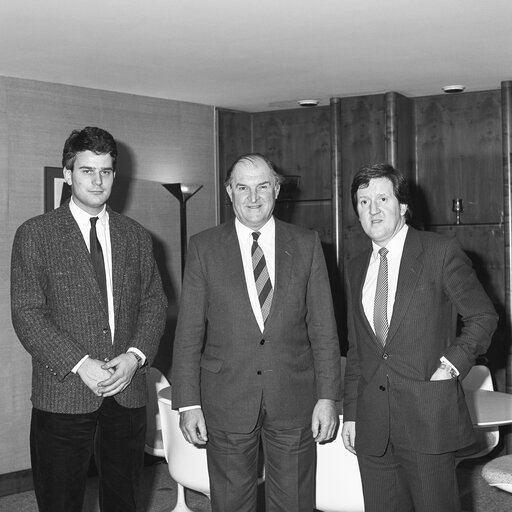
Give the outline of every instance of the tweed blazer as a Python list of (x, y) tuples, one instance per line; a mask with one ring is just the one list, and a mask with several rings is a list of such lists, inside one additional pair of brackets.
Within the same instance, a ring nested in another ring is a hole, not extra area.
[[(14, 238), (11, 266), (11, 304), (13, 325), (22, 344), (32, 357), (32, 401), (35, 408), (58, 413), (86, 413), (98, 409), (103, 399), (95, 395), (71, 369), (86, 355), (99, 360), (111, 359), (133, 346), (145, 353), (149, 366), (155, 354), (165, 323), (167, 302), (153, 255), (151, 237), (144, 228), (134, 221), (109, 209), (113, 273), (113, 292), (115, 316), (115, 336), (112, 344), (108, 319), (87, 247), (80, 230), (70, 211), (69, 202), (59, 208), (29, 220), (19, 227)], [(130, 385), (114, 398), (125, 407), (140, 407), (146, 403), (145, 368), (136, 372)]]
[[(345, 271), (348, 315), (349, 347), (345, 380), (344, 421), (356, 421), (356, 449), (360, 454), (381, 455), (385, 451), (389, 435), (389, 427), (395, 413), (405, 422), (410, 445), (414, 450), (426, 453), (440, 453), (457, 450), (473, 442), (473, 431), (460, 382), (468, 373), (478, 355), (484, 353), (488, 347), (497, 324), (497, 316), (493, 306), (478, 280), (469, 260), (456, 240), (427, 232), (421, 232), (409, 227), (402, 256), (393, 311), (385, 346), (379, 343), (365, 315), (362, 304), (362, 292), (370, 257), (371, 250), (349, 262)], [(431, 382), (430, 378), (438, 366), (443, 355), (461, 372), (458, 379)], [(456, 334), (454, 312), (461, 316), (462, 331)]]
[(235, 225), (232, 221), (194, 236), (190, 240), (175, 341), (172, 374), (174, 408), (201, 404), (208, 426), (232, 432), (249, 432), (255, 427), (263, 396), (267, 413), (280, 428), (293, 428), (309, 424), (317, 398), (340, 400), (340, 354), (329, 283), (324, 257), (317, 233), (276, 220), (275, 249), (275, 279), (272, 305), (263, 334), (259, 328), (250, 303)]

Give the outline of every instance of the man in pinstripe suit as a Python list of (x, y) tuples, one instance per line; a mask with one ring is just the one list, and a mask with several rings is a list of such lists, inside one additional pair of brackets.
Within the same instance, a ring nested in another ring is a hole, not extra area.
[[(497, 315), (475, 274), (469, 260), (455, 240), (416, 230), (406, 224), (409, 204), (407, 182), (391, 165), (377, 164), (357, 172), (352, 184), (352, 202), (364, 230), (372, 242), (373, 249), (347, 263), (346, 288), (348, 306), (349, 346), (345, 383), (343, 440), (347, 450), (357, 453), (362, 479), (366, 512), (456, 512), (460, 510), (455, 470), (455, 451), (473, 443), (473, 430), (460, 382), (469, 371), (478, 355), (486, 351), (497, 323)], [(462, 327), (457, 336), (453, 324), (454, 312), (461, 316)]]
[[(13, 324), (20, 341), (32, 357), (32, 413), (30, 441), (33, 476), (39, 510), (45, 512), (81, 512), (90, 455), (94, 451), (100, 478), (100, 507), (103, 512), (134, 512), (138, 478), (142, 467), (145, 434), (146, 370), (155, 355), (165, 322), (167, 303), (153, 256), (151, 237), (141, 225), (105, 207), (114, 181), (117, 150), (113, 136), (97, 127), (88, 127), (80, 131), (73, 131), (65, 143), (63, 155), (63, 175), (72, 190), (72, 198), (58, 209), (29, 220), (18, 229), (14, 239), (11, 267), (11, 295)], [(100, 264), (95, 268), (90, 252), (95, 244), (95, 252), (100, 254)]]

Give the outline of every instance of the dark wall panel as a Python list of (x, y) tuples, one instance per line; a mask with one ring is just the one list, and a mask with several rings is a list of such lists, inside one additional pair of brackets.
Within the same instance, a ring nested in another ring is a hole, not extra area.
[(462, 222), (469, 224), (488, 223), (498, 223), (502, 221), (503, 204), (502, 193), (501, 119), (499, 90), (455, 95), (433, 96), (415, 99), (417, 174), (419, 197), (419, 214), (425, 224), (452, 224), (456, 217), (452, 210), (452, 202), (454, 198), (461, 198), (463, 202)]

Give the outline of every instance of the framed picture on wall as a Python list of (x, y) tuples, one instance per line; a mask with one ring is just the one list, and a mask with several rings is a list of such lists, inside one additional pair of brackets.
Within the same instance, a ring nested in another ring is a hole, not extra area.
[(52, 210), (58, 207), (66, 201), (71, 195), (71, 187), (65, 183), (62, 172), (62, 168), (56, 167), (44, 167), (44, 211), (47, 212)]

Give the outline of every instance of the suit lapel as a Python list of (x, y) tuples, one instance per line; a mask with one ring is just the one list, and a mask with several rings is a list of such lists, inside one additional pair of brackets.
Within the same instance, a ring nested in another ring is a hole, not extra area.
[(75, 268), (79, 271), (84, 273), (84, 281), (97, 296), (99, 302), (101, 299), (101, 293), (96, 278), (95, 273), (87, 246), (85, 242), (79, 227), (74, 218), (69, 208), (69, 201), (55, 211), (60, 231), (64, 237), (63, 244), (67, 245), (75, 260)]
[(398, 279), (393, 312), (388, 332), (387, 343), (391, 343), (405, 315), (416, 288), (419, 277), (423, 266), (422, 253), (422, 244), (417, 232), (413, 228), (409, 227), (403, 250)]
[(252, 308), (247, 287), (242, 257), (234, 220), (232, 220), (225, 224), (220, 238), (222, 255), (221, 253), (219, 260), (223, 265), (223, 272), (226, 277), (226, 283), (229, 283), (230, 289), (233, 295), (233, 302), (249, 312), (254, 321), (255, 328), (259, 330), (258, 324)]
[(274, 291), (271, 307), (265, 326), (265, 331), (271, 323), (279, 304), (286, 304), (286, 295), (290, 279), (292, 268), (293, 254), (295, 245), (294, 240), (289, 231), (284, 224), (275, 218), (275, 268)]
[(112, 255), (112, 269), (114, 312), (116, 319), (118, 314), (120, 305), (125, 273), (127, 246), (126, 234), (121, 228), (117, 214), (109, 209), (109, 224)]

